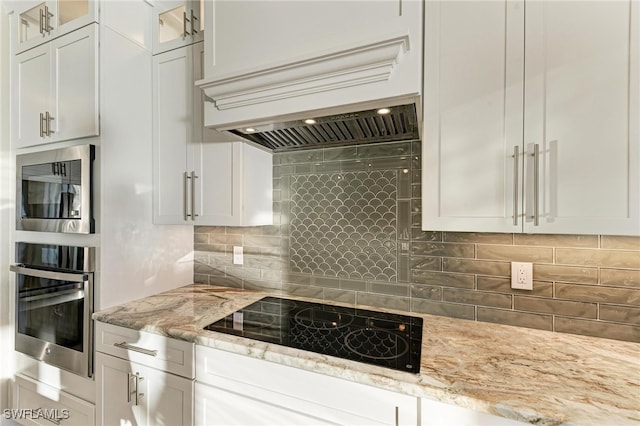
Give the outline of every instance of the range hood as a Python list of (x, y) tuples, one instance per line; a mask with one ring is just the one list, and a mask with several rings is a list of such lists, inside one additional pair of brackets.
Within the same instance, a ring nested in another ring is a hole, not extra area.
[(276, 152), (281, 151), (418, 139), (421, 125), (422, 49), (420, 22), (416, 20), (416, 27), (391, 34), (375, 34), (370, 37), (327, 49), (309, 52), (300, 57), (283, 60), (272, 64), (257, 64), (253, 67), (237, 70), (225, 68), (222, 60), (213, 67), (212, 74), (195, 83), (204, 93), (204, 126), (220, 132), (227, 132)]
[(336, 146), (341, 146), (405, 140), (419, 138), (419, 126), (415, 104), (407, 104), (387, 108), (383, 108), (319, 117), (310, 117), (306, 119), (228, 130), (232, 133), (276, 152)]

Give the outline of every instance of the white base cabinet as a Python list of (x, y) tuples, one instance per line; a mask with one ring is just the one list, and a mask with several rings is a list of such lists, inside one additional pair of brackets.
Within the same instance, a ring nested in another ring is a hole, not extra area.
[(153, 334), (128, 329), (98, 322), (96, 326), (96, 358), (95, 363), (97, 391), (96, 405), (97, 413), (97, 423), (104, 426), (133, 425), (145, 425), (188, 426), (193, 424), (194, 371), (193, 366), (193, 344)]
[(13, 385), (13, 391), (12, 418), (24, 425), (38, 425), (49, 426), (56, 424), (67, 426), (91, 426), (95, 424), (95, 406), (90, 403), (51, 386), (24, 376), (16, 375)]
[(301, 425), (318, 424), (382, 425), (416, 425), (418, 421), (418, 398), (348, 381), (207, 347), (196, 346), (195, 424), (199, 426), (226, 425), (260, 425), (291, 424)]
[(96, 353), (96, 378), (98, 385), (98, 423), (105, 426), (126, 424), (130, 425), (169, 426), (183, 425), (188, 426), (192, 424), (193, 381), (191, 380), (122, 359), (100, 353)]

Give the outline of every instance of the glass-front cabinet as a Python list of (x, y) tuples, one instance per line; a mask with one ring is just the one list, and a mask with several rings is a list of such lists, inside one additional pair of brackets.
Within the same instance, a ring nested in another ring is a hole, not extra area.
[(17, 29), (18, 33), (15, 39), (15, 53), (19, 53), (86, 25), (93, 22), (97, 22), (97, 4), (95, 0), (50, 0), (48, 1), (27, 1), (19, 2), (14, 14), (17, 18)]
[(204, 12), (204, 0), (181, 1), (171, 0), (161, 0), (155, 2), (154, 7), (153, 34), (153, 53), (156, 54), (179, 47), (192, 44), (203, 40), (204, 24), (203, 20)]

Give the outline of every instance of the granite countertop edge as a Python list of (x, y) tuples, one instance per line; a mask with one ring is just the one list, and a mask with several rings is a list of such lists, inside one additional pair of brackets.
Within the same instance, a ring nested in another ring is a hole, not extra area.
[[(198, 284), (193, 284), (102, 310), (93, 314), (93, 320), (137, 330), (144, 331), (285, 365), (418, 397), (428, 398), (470, 409), (538, 425), (640, 425), (640, 344), (442, 317), (411, 313), (424, 319), (421, 369), (419, 375), (304, 351), (306, 356), (300, 357), (300, 350), (207, 330), (204, 327), (265, 296), (274, 294)], [(291, 299), (319, 301), (290, 295), (280, 295)]]

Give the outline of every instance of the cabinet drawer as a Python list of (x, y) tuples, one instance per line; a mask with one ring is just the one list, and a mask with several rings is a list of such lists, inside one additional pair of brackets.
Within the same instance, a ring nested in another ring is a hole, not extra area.
[[(198, 384), (205, 384), (226, 391), (229, 395), (234, 394), (257, 400), (262, 405), (283, 407), (290, 410), (294, 407), (298, 407), (299, 412), (311, 417), (341, 424), (363, 424), (416, 425), (418, 417), (418, 398), (375, 387), (279, 364), (202, 346), (196, 346), (196, 389), (208, 389)], [(196, 399), (206, 411), (206, 404), (196, 390)], [(236, 419), (244, 413), (232, 414), (230, 418)]]
[(194, 344), (189, 342), (174, 339), (159, 335), (98, 322), (96, 322), (96, 351), (145, 365), (191, 379), (195, 378), (194, 363)]
[(26, 377), (16, 375), (13, 387), (13, 406), (16, 411), (11, 413), (11, 417), (25, 425), (41, 425), (50, 426), (54, 424), (69, 426), (86, 426), (95, 425), (95, 409), (94, 405), (50, 386)]

